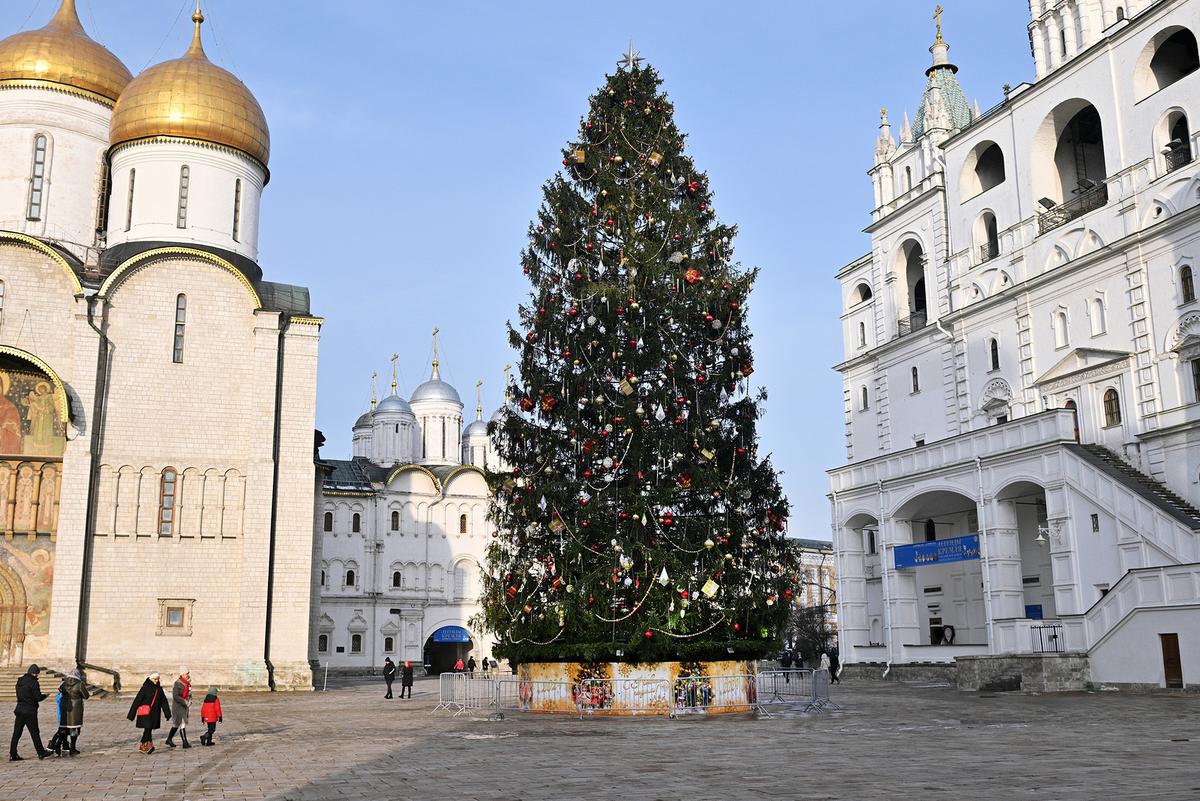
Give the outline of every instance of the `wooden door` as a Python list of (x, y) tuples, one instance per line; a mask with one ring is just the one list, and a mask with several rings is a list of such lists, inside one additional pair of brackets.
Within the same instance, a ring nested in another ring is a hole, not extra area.
[(1165, 633), (1159, 635), (1162, 649), (1165, 681), (1166, 688), (1180, 688), (1184, 687), (1181, 658), (1177, 633)]

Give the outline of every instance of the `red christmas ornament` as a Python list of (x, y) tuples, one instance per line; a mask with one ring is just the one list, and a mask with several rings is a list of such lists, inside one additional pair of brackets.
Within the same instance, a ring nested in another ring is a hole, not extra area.
[(735, 632), (739, 632), (741, 628), (740, 623), (734, 623), (733, 628)]
[(696, 181), (690, 181), (687, 186), (688, 191), (694, 194), (700, 189), (700, 184)]
[(653, 636), (653, 632), (650, 630), (646, 630), (644, 634), (645, 638), (650, 640)]

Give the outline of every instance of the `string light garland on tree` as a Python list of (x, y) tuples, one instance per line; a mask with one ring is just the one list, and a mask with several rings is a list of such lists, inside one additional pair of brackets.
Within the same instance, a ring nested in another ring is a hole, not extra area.
[(517, 662), (619, 660), (631, 662), (755, 658), (778, 648), (795, 570), (783, 536), (788, 508), (769, 458), (759, 458), (756, 426), (765, 391), (751, 392), (748, 379), (754, 371), (746, 309), (756, 270), (744, 270), (731, 259), (736, 228), (717, 221), (707, 177), (693, 166), (658, 76), (631, 47), (591, 103), (576, 140), (563, 148), (562, 169), (544, 185), (544, 198), (520, 261), (532, 292), (508, 331), (519, 356), (519, 374), (507, 388), (516, 405), (490, 426), (505, 472), (492, 474), (494, 539), (489, 546), (481, 624), (497, 636), (496, 654)]

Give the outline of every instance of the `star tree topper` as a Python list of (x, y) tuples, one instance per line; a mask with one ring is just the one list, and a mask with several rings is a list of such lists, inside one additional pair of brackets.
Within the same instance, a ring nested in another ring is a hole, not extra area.
[(627, 53), (617, 62), (618, 66), (627, 70), (632, 71), (639, 69), (643, 59), (634, 47), (632, 39), (630, 37), (629, 48)]

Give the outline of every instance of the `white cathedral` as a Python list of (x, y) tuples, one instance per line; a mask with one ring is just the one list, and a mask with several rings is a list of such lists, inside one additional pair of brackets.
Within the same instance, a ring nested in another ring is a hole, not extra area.
[(1175, 687), (1200, 685), (1200, 339), (1196, 283), (1200, 262), (1200, 143), (1189, 123), (1200, 114), (1200, 0), (1032, 0), (1029, 29), (1035, 80), (1008, 88), (1001, 103), (985, 113), (967, 103), (939, 25), (921, 105), (895, 138), (885, 111), (875, 153), (869, 253), (840, 269), (846, 464), (830, 471), (842, 661), (878, 674), (913, 675), (934, 665), (952, 666), (960, 686), (1066, 689), (1092, 685)]
[(391, 393), (376, 404), (373, 392), (371, 407), (352, 428), (352, 460), (322, 460), (324, 476), (317, 503), (316, 532), (321, 548), (315, 581), (321, 592), (310, 635), (311, 657), (317, 665), (342, 674), (378, 671), (387, 657), (438, 673), (451, 669), (457, 659), (491, 657), (492, 640), (471, 622), (479, 611), (480, 577), (490, 536), (487, 519), (489, 493), (485, 471), (498, 469), (497, 457), (489, 438), (480, 394), (473, 421), (463, 428), (464, 405), (456, 389), (441, 379), (435, 330), (431, 376), (406, 400), (398, 394), (394, 356)]
[(92, 682), (136, 686), (148, 671), (190, 666), (195, 680), (233, 688), (310, 688), (312, 680), (306, 639), (313, 593), (314, 418), (320, 318), (311, 315), (307, 289), (266, 280), (258, 259), (259, 206), (269, 175), (270, 136), (262, 109), (244, 83), (205, 57), (199, 8), (187, 51), (134, 77), (115, 55), (87, 36), (72, 0), (64, 0), (46, 26), (0, 38), (0, 494), (0, 666), (18, 667), (34, 661), (63, 671), (83, 664)]

